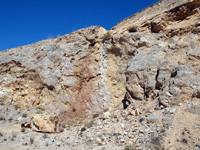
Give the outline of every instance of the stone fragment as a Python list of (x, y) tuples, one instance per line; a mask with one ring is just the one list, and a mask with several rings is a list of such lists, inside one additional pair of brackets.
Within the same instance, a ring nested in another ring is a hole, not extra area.
[(152, 24), (152, 31), (157, 33), (164, 29), (166, 25), (165, 24), (163, 20), (161, 19), (157, 19), (153, 21), (152, 20), (151, 26)]
[(28, 143), (24, 142), (21, 144), (24, 146), (28, 145)]
[(33, 114), (35, 115), (31, 115), (31, 126), (32, 130), (46, 133), (50, 133), (59, 132), (58, 129), (58, 120), (57, 116), (47, 115), (37, 114)]
[(176, 108), (172, 108), (169, 110), (170, 114), (174, 114), (176, 112)]
[(62, 143), (59, 141), (57, 141), (56, 144), (56, 146), (59, 146), (57, 147), (61, 146)]
[(135, 112), (134, 110), (129, 113), (134, 116), (135, 114), (136, 116), (136, 110)]
[(199, 142), (196, 146), (196, 147), (200, 148), (200, 144)]
[(111, 115), (109, 112), (105, 112), (103, 115), (103, 119), (109, 119)]
[(50, 138), (47, 143), (47, 145), (52, 145), (53, 144), (55, 140), (52, 138)]
[(196, 114), (200, 115), (200, 104), (198, 103), (192, 102), (188, 104), (186, 110), (188, 110), (190, 113), (195, 114)]
[(155, 123), (157, 121), (157, 117), (153, 114), (151, 114), (147, 117), (147, 121), (150, 123)]
[(165, 110), (171, 114), (174, 114), (176, 112), (176, 108), (174, 107), (172, 108), (165, 108)]
[(135, 111), (135, 115), (138, 116), (140, 113), (139, 109), (136, 109)]

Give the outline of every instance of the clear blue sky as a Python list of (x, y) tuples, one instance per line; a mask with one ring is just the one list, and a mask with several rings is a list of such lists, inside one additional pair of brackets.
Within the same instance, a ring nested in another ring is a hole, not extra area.
[(63, 35), (82, 28), (88, 27), (94, 25), (98, 25), (103, 27), (109, 30), (114, 26), (120, 21), (155, 3), (160, 0), (94, 0), (0, 0), (0, 50), (3, 50), (25, 45), (37, 42), (46, 39), (50, 37), (54, 38), (58, 35)]

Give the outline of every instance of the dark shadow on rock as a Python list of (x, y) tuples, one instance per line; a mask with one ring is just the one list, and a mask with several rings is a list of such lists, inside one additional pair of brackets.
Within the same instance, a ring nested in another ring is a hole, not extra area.
[(122, 99), (123, 108), (125, 109), (129, 108), (127, 107), (132, 103), (127, 99), (126, 94), (123, 100)]

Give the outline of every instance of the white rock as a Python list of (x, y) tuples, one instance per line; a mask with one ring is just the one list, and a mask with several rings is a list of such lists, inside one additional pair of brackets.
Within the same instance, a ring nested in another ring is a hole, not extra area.
[(109, 112), (105, 112), (103, 115), (104, 120), (105, 119), (109, 119), (111, 115)]
[(52, 145), (54, 143), (54, 139), (52, 138), (48, 140), (48, 145)]
[(169, 110), (170, 114), (174, 114), (176, 112), (176, 108), (172, 108)]
[(62, 143), (59, 141), (57, 141), (56, 144), (58, 147), (61, 146)]

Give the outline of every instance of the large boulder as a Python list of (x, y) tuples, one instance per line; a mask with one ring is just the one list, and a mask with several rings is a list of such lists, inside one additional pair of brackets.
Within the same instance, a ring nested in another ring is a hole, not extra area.
[(41, 132), (50, 133), (58, 132), (58, 117), (56, 116), (50, 115), (34, 114), (35, 115), (31, 115), (31, 126), (32, 130)]

